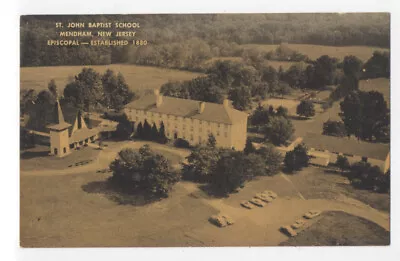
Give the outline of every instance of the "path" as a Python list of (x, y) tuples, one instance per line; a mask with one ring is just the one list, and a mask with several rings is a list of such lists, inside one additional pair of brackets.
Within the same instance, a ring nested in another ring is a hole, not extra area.
[(177, 154), (184, 158), (190, 154), (189, 150), (174, 148), (169, 147), (169, 146), (151, 142), (141, 141), (126, 141), (119, 143), (111, 143), (100, 152), (96, 160), (86, 165), (80, 166), (76, 166), (68, 168), (55, 170), (56, 169), (30, 170), (20, 170), (21, 175), (42, 176), (50, 176), (61, 175), (74, 174), (85, 173), (99, 170), (103, 169), (108, 168), (109, 164), (115, 159), (119, 151), (125, 148), (129, 148), (138, 149), (144, 145), (147, 144), (152, 148), (156, 150), (162, 150)]

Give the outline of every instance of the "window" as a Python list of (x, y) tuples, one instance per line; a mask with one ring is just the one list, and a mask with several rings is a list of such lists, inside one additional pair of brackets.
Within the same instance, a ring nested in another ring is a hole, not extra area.
[(64, 153), (66, 153), (66, 147), (64, 147), (63, 150)]
[(54, 153), (56, 156), (58, 152), (57, 148), (54, 148)]
[(190, 135), (190, 140), (193, 141), (193, 135)]

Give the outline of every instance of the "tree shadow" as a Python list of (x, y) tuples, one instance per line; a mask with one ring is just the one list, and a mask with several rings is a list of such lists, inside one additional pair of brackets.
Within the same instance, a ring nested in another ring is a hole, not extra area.
[(21, 159), (30, 159), (40, 157), (45, 157), (49, 156), (49, 152), (51, 151), (25, 151), (21, 153), (20, 156)]
[(127, 192), (113, 184), (108, 180), (103, 181), (93, 181), (81, 186), (82, 190), (88, 193), (95, 194), (101, 194), (110, 200), (120, 205), (144, 206), (155, 202), (160, 200), (162, 198), (151, 195), (146, 194), (141, 191), (131, 192)]

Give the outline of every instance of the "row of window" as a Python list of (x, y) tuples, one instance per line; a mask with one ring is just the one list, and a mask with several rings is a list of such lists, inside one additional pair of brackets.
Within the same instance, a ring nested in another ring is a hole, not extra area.
[[(207, 124), (209, 128), (211, 125), (212, 124), (208, 121), (202, 121), (195, 119), (179, 117), (181, 120), (186, 119), (186, 122), (191, 123), (193, 124), (195, 121), (199, 121), (200, 125), (199, 123), (200, 126), (204, 125), (203, 126)], [(216, 123), (218, 124), (218, 128), (224, 127), (226, 131), (228, 129), (228, 125), (226, 124)], [(177, 118), (177, 116), (170, 116), (172, 115), (166, 116), (164, 113), (162, 118), (172, 119), (170, 118), (174, 117)], [(151, 118), (151, 114), (148, 119), (149, 123), (152, 124), (156, 121)], [(139, 121), (139, 116), (136, 116), (134, 120)], [(182, 127), (185, 129), (186, 127), (185, 123), (184, 122)], [(167, 121), (166, 126), (169, 127), (169, 123)], [(161, 125), (162, 120), (160, 120), (159, 122)], [(193, 126), (191, 126), (192, 131), (193, 130)], [(175, 126), (177, 126), (177, 123), (175, 123)], [(200, 129), (201, 131), (201, 128)]]

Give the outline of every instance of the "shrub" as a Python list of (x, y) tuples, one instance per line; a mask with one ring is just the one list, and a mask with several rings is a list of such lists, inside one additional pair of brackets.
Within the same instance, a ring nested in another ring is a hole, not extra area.
[(296, 111), (298, 115), (306, 117), (311, 117), (315, 115), (315, 111), (314, 104), (310, 101), (302, 100), (298, 106)]
[(336, 121), (328, 120), (323, 125), (323, 134), (326, 135), (334, 136), (339, 137), (343, 137), (347, 135), (346, 129), (344, 123), (340, 121)]
[(179, 148), (190, 148), (190, 145), (188, 141), (184, 139), (180, 138), (179, 138), (175, 140), (174, 145)]

